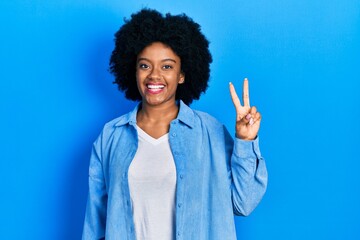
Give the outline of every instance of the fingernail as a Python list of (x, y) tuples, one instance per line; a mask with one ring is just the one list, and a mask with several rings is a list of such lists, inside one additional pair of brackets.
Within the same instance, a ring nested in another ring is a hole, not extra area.
[(247, 114), (246, 117), (247, 121), (248, 120), (251, 118), (251, 114)]
[(254, 124), (254, 120), (255, 119), (251, 118), (249, 124), (252, 125)]

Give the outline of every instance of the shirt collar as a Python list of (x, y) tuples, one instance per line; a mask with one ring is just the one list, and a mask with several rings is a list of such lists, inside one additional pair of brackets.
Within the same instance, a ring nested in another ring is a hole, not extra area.
[[(193, 110), (189, 107), (181, 100), (180, 99), (180, 104), (178, 116), (177, 117), (177, 118), (173, 121), (178, 120), (183, 123), (192, 128), (194, 123), (194, 114)], [(136, 118), (138, 110), (141, 105), (141, 101), (132, 111), (126, 114), (119, 118), (118, 122), (114, 124), (117, 127), (127, 124), (134, 125), (136, 124)]]
[(191, 128), (193, 128), (194, 122), (194, 117), (195, 119), (194, 112), (194, 111), (181, 100), (180, 101), (180, 107), (178, 115), (176, 119), (177, 119)]

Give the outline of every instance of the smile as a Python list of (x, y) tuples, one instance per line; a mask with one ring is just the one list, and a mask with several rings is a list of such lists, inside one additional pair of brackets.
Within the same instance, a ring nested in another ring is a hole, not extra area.
[(150, 89), (155, 89), (153, 90), (162, 89), (166, 86), (163, 85), (157, 84), (156, 85), (154, 84), (147, 84), (147, 88)]
[(166, 85), (160, 84), (149, 84), (145, 85), (147, 86), (147, 92), (151, 94), (157, 94), (163, 91), (163, 90), (165, 86)]

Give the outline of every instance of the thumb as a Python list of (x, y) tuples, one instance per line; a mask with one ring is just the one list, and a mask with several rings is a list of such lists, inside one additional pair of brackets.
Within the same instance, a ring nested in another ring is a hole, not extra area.
[(247, 113), (241, 120), (241, 122), (245, 125), (250, 124), (248, 125), (253, 125), (254, 123), (254, 119), (250, 113)]

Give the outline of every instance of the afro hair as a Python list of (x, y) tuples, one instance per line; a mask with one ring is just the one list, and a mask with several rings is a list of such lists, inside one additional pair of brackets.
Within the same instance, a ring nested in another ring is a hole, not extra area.
[(123, 91), (127, 99), (138, 101), (142, 99), (137, 87), (136, 80), (136, 63), (138, 54), (146, 47), (154, 42), (160, 42), (170, 47), (181, 59), (181, 71), (186, 75), (186, 81), (182, 84), (178, 85), (176, 96), (177, 100), (181, 99), (184, 103), (189, 104), (194, 100), (199, 99), (200, 95), (207, 90), (210, 71), (210, 64), (213, 60), (209, 50), (209, 42), (201, 32), (200, 25), (184, 14), (180, 15), (170, 15), (169, 13), (164, 16), (155, 10), (143, 9), (137, 13), (132, 14), (130, 20), (124, 19), (125, 23), (115, 34), (115, 46), (110, 59), (110, 71), (115, 77), (114, 83), (118, 85), (119, 90)]

